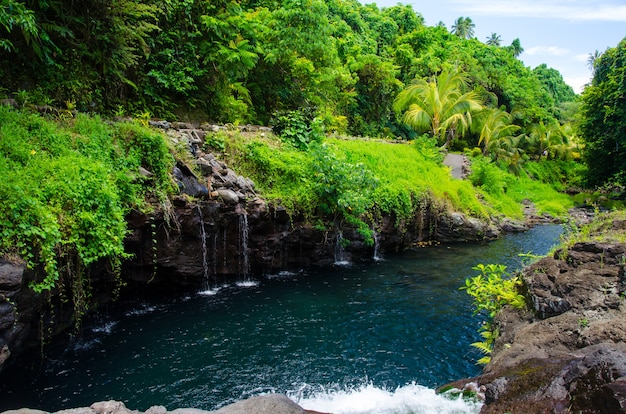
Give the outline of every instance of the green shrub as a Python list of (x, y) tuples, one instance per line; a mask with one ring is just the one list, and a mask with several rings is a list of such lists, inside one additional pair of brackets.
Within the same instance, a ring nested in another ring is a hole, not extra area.
[(311, 111), (301, 110), (298, 111), (286, 111), (278, 112), (272, 120), (273, 132), (280, 137), (283, 141), (292, 145), (296, 148), (302, 150), (306, 150), (312, 142), (320, 143), (324, 137), (324, 127), (323, 122), (320, 118), (314, 117)]
[(480, 326), (480, 331), (483, 341), (471, 344), (486, 355), (477, 361), (480, 365), (490, 363), (490, 356), (495, 341), (500, 333), (493, 320), (497, 313), (506, 305), (520, 310), (526, 306), (525, 297), (518, 292), (522, 282), (518, 275), (513, 277), (506, 271), (506, 266), (494, 264), (479, 264), (472, 269), (480, 272), (477, 276), (466, 279), (465, 285), (460, 288), (473, 298), (474, 315), (482, 314), (487, 320)]
[[(71, 287), (75, 309), (78, 313), (85, 304), (87, 282), (84, 273), (88, 266), (100, 260), (109, 260), (115, 270), (126, 256), (123, 243), (127, 231), (125, 217), (130, 208), (145, 206), (143, 197), (151, 195), (163, 200), (171, 188), (169, 174), (173, 161), (161, 134), (131, 123), (108, 126), (99, 119), (80, 115), (70, 123), (62, 125), (47, 121), (38, 116), (0, 107), (0, 216), (2, 220), (2, 230), (0, 234), (0, 255), (17, 255), (23, 258), (31, 269), (43, 270), (30, 285), (37, 293), (49, 290), (60, 284)], [(139, 174), (139, 167), (147, 168), (154, 175), (148, 180)]]

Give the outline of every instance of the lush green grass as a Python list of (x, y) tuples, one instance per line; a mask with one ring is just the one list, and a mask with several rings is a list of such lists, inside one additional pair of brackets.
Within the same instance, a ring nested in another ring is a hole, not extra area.
[[(309, 218), (320, 218), (321, 214), (330, 212), (351, 216), (359, 215), (366, 211), (386, 214), (393, 213), (402, 219), (410, 216), (432, 200), (439, 208), (458, 211), (484, 218), (497, 214), (522, 219), (522, 201), (529, 200), (535, 204), (539, 213), (548, 213), (561, 218), (574, 203), (570, 197), (556, 190), (568, 186), (566, 179), (577, 168), (575, 164), (560, 163), (557, 167), (548, 161), (524, 164), (528, 168), (518, 176), (482, 157), (474, 159), (471, 180), (459, 180), (452, 177), (448, 168), (441, 164), (442, 156), (429, 140), (418, 140), (408, 143), (375, 140), (326, 138), (320, 151), (315, 143), (308, 151), (298, 150), (274, 137), (246, 136), (236, 133), (225, 140), (230, 163), (254, 180), (265, 198), (284, 203), (295, 212), (304, 212)], [(334, 187), (335, 193), (330, 194), (320, 187), (319, 182)], [(359, 183), (353, 177), (363, 173), (369, 177)], [(351, 192), (363, 195), (360, 199), (346, 194)], [(557, 178), (550, 183), (550, 177)]]
[(479, 201), (474, 190), (469, 182), (452, 178), (449, 169), (441, 164), (441, 157), (432, 147), (418, 145), (411, 143), (393, 143), (377, 141), (329, 139), (329, 143), (346, 154), (347, 159), (353, 162), (363, 162), (376, 176), (381, 183), (374, 193), (375, 203), (385, 214), (393, 211), (407, 217), (413, 213), (424, 198), (433, 198), (455, 210), (486, 218), (489, 212)]
[[(492, 206), (495, 211), (509, 217), (522, 218), (522, 202), (526, 200), (532, 201), (536, 206), (538, 213), (548, 213), (556, 217), (562, 217), (567, 214), (568, 209), (574, 206), (572, 198), (556, 189), (564, 189), (567, 185), (561, 169), (557, 168), (546, 161), (539, 163), (527, 162), (519, 176), (513, 174), (495, 164), (485, 157), (473, 158), (470, 180), (483, 195), (487, 203)], [(541, 177), (543, 181), (537, 180), (532, 177)], [(550, 176), (555, 178), (554, 182), (549, 181)], [(526, 171), (534, 171), (533, 175)]]

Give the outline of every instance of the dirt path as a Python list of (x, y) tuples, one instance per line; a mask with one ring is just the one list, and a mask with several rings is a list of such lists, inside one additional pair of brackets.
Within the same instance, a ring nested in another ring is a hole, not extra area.
[(443, 164), (450, 167), (452, 176), (459, 179), (465, 179), (468, 173), (468, 169), (469, 161), (465, 155), (461, 154), (448, 153), (444, 159)]

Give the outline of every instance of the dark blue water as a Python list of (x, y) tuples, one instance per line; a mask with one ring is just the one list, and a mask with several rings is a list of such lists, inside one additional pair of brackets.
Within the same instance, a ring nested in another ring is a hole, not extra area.
[(148, 298), (123, 301), (114, 308), (89, 318), (82, 333), (68, 342), (50, 345), (44, 365), (13, 367), (0, 378), (0, 410), (25, 406), (50, 411), (88, 405), (98, 400), (119, 399), (132, 409), (145, 410), (155, 404), (169, 408), (192, 407), (210, 410), (250, 396), (271, 392), (286, 393), (306, 408), (344, 413), (405, 412), (477, 412), (479, 405), (458, 401), (444, 410), (445, 403), (431, 388), (481, 372), (475, 362), (480, 356), (469, 344), (479, 339), (477, 332), (480, 321), (472, 315), (470, 298), (458, 288), (475, 272), (471, 268), (479, 263), (504, 263), (512, 269), (521, 266), (520, 253), (544, 254), (559, 241), (560, 226), (539, 226), (526, 233), (507, 236), (490, 244), (439, 246), (385, 256), (383, 260), (312, 271), (268, 275), (253, 283), (220, 287), (210, 294), (186, 294), (162, 299)]

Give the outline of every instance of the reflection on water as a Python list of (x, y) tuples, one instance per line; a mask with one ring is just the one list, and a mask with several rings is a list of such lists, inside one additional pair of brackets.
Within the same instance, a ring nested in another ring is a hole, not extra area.
[(89, 405), (95, 401), (112, 399), (124, 401), (130, 409), (145, 410), (153, 405), (213, 409), (250, 396), (274, 392), (285, 393), (308, 409), (338, 413), (429, 413), (478, 412), (479, 405), (434, 395), (433, 388), (456, 379), (474, 376), (481, 370), (473, 362), (480, 356), (468, 345), (478, 339), (477, 331), (480, 321), (471, 317), (471, 299), (459, 288), (477, 263), (503, 263), (511, 267), (520, 267), (520, 253), (544, 254), (559, 240), (560, 226), (542, 226), (522, 234), (511, 235), (485, 245), (462, 244), (412, 250), (373, 261), (318, 270), (277, 273), (246, 283), (174, 298), (136, 298), (122, 302), (116, 309), (89, 317), (80, 335), (67, 342), (50, 345), (45, 365), (13, 367), (2, 374), (0, 389), (0, 410), (25, 406), (49, 411)]

